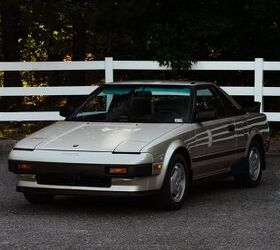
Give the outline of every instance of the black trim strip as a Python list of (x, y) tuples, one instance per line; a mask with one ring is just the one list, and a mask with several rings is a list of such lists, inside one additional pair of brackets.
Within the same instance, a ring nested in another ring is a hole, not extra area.
[(206, 155), (202, 156), (193, 158), (192, 161), (193, 162), (198, 162), (212, 159), (217, 158), (218, 158), (234, 154), (240, 153), (244, 153), (246, 149), (247, 148), (240, 148), (238, 149), (232, 150), (224, 152), (214, 153), (216, 154)]
[(26, 148), (22, 148), (14, 147), (13, 150), (24, 151), (34, 151), (34, 149)]
[[(112, 151), (114, 152), (108, 151), (100, 151), (84, 150), (73, 150), (57, 149), (46, 149), (42, 148), (44, 149), (36, 149), (36, 151), (47, 151), (64, 152), (84, 152), (93, 153), (97, 152), (100, 153), (104, 153), (121, 154), (141, 154), (141, 152), (116, 152)], [(24, 150), (26, 149), (21, 149)]]
[(141, 154), (141, 152), (117, 152), (113, 151), (112, 154)]
[[(45, 162), (37, 162), (21, 161), (17, 161), (9, 160), (9, 171), (13, 172), (17, 174), (47, 174), (51, 173), (56, 174), (54, 173), (61, 174), (59, 173), (70, 174), (85, 174), (103, 177), (111, 177), (130, 178), (137, 177), (152, 176), (152, 163), (135, 165), (117, 164), (119, 165), (107, 164), (87, 164), (67, 163)], [(127, 167), (127, 174), (109, 174), (109, 167)], [(28, 163), (32, 165), (32, 170), (28, 171), (18, 170), (17, 166), (18, 163)]]

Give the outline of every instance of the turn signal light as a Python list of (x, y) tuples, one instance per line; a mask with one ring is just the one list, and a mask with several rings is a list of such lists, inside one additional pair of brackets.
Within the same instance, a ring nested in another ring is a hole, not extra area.
[(155, 170), (161, 170), (162, 166), (162, 164), (160, 163), (157, 163), (153, 164), (154, 171)]
[(18, 163), (18, 170), (27, 171), (32, 169), (32, 168), (31, 164), (27, 163)]
[(112, 167), (114, 168), (109, 168), (109, 174), (127, 174), (127, 172), (128, 172), (126, 167)]

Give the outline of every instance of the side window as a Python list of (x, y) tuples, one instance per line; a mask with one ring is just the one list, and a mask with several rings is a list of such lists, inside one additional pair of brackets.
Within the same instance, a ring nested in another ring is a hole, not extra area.
[(97, 112), (106, 111), (106, 96), (96, 96), (98, 97), (94, 98), (89, 102), (87, 104), (83, 110), (84, 113), (93, 113)]
[(226, 116), (225, 111), (221, 102), (219, 98), (215, 92), (209, 87), (201, 87), (196, 89), (196, 110), (199, 111), (208, 111), (215, 110), (216, 112), (217, 118), (221, 118)]
[(222, 93), (219, 89), (215, 88), (214, 89), (214, 90), (217, 94), (223, 105), (227, 116), (239, 115), (240, 114), (240, 110), (232, 103), (230, 99), (225, 96), (224, 93)]

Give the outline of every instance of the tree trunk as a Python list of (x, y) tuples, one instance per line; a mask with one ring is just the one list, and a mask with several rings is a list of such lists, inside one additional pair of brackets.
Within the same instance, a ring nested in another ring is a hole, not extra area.
[[(84, 61), (85, 59), (85, 55), (86, 51), (85, 46), (86, 48), (86, 27), (84, 18), (86, 18), (82, 15), (79, 15), (81, 14), (77, 12), (73, 14), (73, 33), (72, 54), (72, 60), (75, 61)], [(71, 81), (72, 85), (84, 85), (85, 83), (85, 71), (74, 71), (72, 72)]]
[[(1, 4), (1, 20), (3, 35), (3, 49), (4, 61), (19, 61), (20, 59), (19, 53), (18, 34), (18, 21), (17, 23), (18, 13), (17, 4), (13, 1), (4, 0)], [(14, 87), (15, 86), (21, 86), (20, 72), (5, 72), (4, 77), (4, 86)]]
[[(74, 13), (73, 12), (72, 18), (73, 30), (72, 51), (72, 61), (85, 61), (86, 45), (86, 27), (84, 14), (78, 11)], [(71, 71), (70, 84), (73, 86), (85, 85), (85, 71)], [(80, 104), (85, 98), (82, 96), (69, 96), (67, 100), (67, 105), (72, 106), (76, 106)]]
[[(18, 39), (18, 6), (16, 1), (10, 0), (1, 1), (1, 20), (3, 43), (3, 47), (2, 49), (3, 53), (4, 61), (8, 62), (11, 61), (20, 61), (20, 57)], [(4, 74), (4, 81), (3, 83), (5, 87), (21, 87), (21, 77), (19, 71), (11, 72), (5, 71)], [(0, 103), (1, 107), (1, 111), (14, 110), (17, 106), (21, 105), (22, 99), (21, 97), (4, 97), (6, 98), (1, 98)]]

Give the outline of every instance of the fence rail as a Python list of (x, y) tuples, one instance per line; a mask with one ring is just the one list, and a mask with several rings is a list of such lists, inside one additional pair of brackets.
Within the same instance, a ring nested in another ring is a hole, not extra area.
[[(103, 61), (56, 62), (0, 62), (0, 71), (35, 71), (90, 70), (105, 70), (105, 83), (112, 82), (114, 78), (114, 70), (172, 70), (170, 67), (162, 66), (157, 62), (151, 61), (114, 61), (112, 57), (108, 57)], [(231, 86), (221, 87), (229, 94), (235, 96), (254, 96), (254, 100), (261, 103), (261, 111), (263, 111), (263, 96), (280, 96), (280, 87), (264, 87), (264, 71), (280, 71), (280, 62), (266, 62), (261, 58), (257, 58), (253, 61), (200, 61), (193, 65), (190, 70), (229, 71), (254, 71), (254, 87), (236, 86)], [(0, 96), (24, 96), (51, 95), (55, 96), (60, 95), (84, 95), (88, 94), (94, 90), (97, 86), (66, 86), (62, 87), (4, 87), (0, 88)], [(45, 112), (33, 111), (35, 112), (0, 112), (0, 121), (40, 121), (63, 120), (57, 111)], [(265, 112), (269, 121), (280, 121), (280, 112)]]

